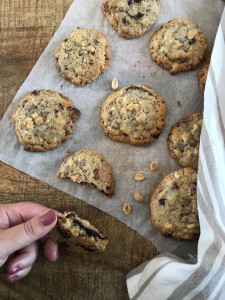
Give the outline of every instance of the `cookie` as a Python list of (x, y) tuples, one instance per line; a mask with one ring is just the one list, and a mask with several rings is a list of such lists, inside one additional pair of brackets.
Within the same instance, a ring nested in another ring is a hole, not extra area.
[(102, 9), (110, 24), (119, 34), (121, 36), (128, 39), (136, 38), (142, 35), (151, 28), (151, 26), (155, 23), (159, 13), (160, 9), (160, 0), (108, 0), (102, 4)]
[(71, 251), (86, 252), (100, 252), (104, 251), (108, 242), (107, 238), (103, 237), (95, 227), (91, 225), (89, 221), (79, 218), (76, 213), (72, 212), (66, 212), (64, 214), (58, 213), (56, 226), (53, 229), (50, 234), (50, 238), (58, 244), (63, 246)]
[(109, 62), (111, 55), (109, 45), (104, 35), (100, 32), (94, 29), (82, 28), (78, 28), (71, 33), (70, 37), (65, 38), (63, 42), (59, 44), (55, 51), (55, 57), (57, 62), (56, 66), (60, 73), (62, 77), (81, 87), (86, 83), (89, 83), (98, 78), (100, 74), (105, 72), (109, 66)]
[(153, 60), (161, 67), (170, 71), (171, 74), (176, 74), (182, 71), (188, 71), (197, 68), (204, 59), (207, 48), (207, 42), (205, 34), (202, 31), (197, 24), (189, 20), (181, 19), (174, 19), (165, 24), (158, 30), (154, 33), (151, 39), (150, 46), (150, 54)]
[(211, 58), (211, 51), (206, 57), (202, 65), (199, 70), (198, 75), (199, 82), (199, 86), (201, 94), (204, 94), (205, 86), (208, 73), (209, 66)]
[(172, 126), (170, 133), (168, 137), (168, 145), (170, 153), (170, 156), (176, 160), (178, 164), (184, 167), (190, 167), (195, 169), (199, 168), (198, 167), (199, 147), (201, 130), (203, 118), (203, 113), (197, 113), (193, 114), (188, 114), (185, 119), (180, 119), (177, 123)]
[(152, 193), (150, 199), (150, 206), (152, 223), (160, 232), (163, 236), (170, 237), (178, 241), (185, 240), (189, 240), (198, 239), (200, 231), (197, 206), (197, 194), (196, 190), (197, 182), (197, 174), (195, 170), (191, 168), (185, 168), (172, 173), (168, 174), (156, 188)]
[(101, 113), (101, 125), (103, 128), (106, 135), (112, 140), (129, 144), (135, 146), (147, 146), (160, 136), (160, 134), (163, 127), (166, 123), (166, 117), (167, 107), (164, 99), (158, 96), (151, 88), (146, 85), (134, 85), (125, 87), (110, 94), (102, 106)]
[(58, 178), (63, 179), (70, 178), (72, 181), (80, 183), (88, 183), (96, 187), (99, 191), (103, 192), (106, 196), (110, 198), (113, 194), (114, 190), (114, 178), (110, 164), (104, 160), (104, 158), (99, 154), (93, 151), (89, 150), (79, 150), (68, 156), (63, 162), (57, 175)]
[(31, 93), (27, 95), (20, 101), (19, 106), (15, 109), (12, 117), (12, 121), (15, 126), (15, 132), (20, 142), (24, 147), (25, 150), (30, 151), (46, 151), (50, 149), (54, 149), (60, 146), (62, 142), (70, 138), (75, 129), (75, 124), (80, 115), (80, 111), (75, 107), (70, 99), (54, 91), (42, 89), (44, 90), (35, 90)]

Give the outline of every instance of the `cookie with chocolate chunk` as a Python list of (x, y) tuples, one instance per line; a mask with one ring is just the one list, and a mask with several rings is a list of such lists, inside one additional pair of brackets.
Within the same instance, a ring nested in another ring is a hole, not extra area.
[(167, 106), (164, 99), (158, 96), (151, 88), (146, 85), (134, 85), (125, 87), (110, 94), (103, 104), (101, 111), (101, 125), (103, 128), (106, 135), (112, 140), (129, 144), (135, 146), (147, 146), (159, 137), (160, 134), (163, 127), (166, 123), (166, 118)]
[(205, 35), (197, 24), (189, 20), (181, 19), (174, 19), (165, 24), (158, 30), (154, 33), (151, 39), (150, 46), (150, 54), (153, 60), (161, 67), (170, 71), (171, 74), (176, 74), (182, 71), (188, 71), (197, 68), (204, 59), (207, 48), (207, 41)]
[(153, 191), (150, 198), (150, 206), (152, 223), (160, 232), (163, 236), (170, 237), (178, 241), (185, 240), (190, 240), (197, 239), (199, 236), (200, 230), (197, 205), (197, 194), (196, 190), (197, 182), (197, 174), (195, 170), (191, 168), (184, 168), (167, 175), (157, 187)]
[(198, 168), (199, 147), (200, 141), (200, 136), (203, 118), (203, 113), (196, 113), (194, 114), (189, 114), (184, 118), (179, 120), (176, 124), (172, 126), (170, 133), (168, 137), (168, 145), (170, 152), (170, 156), (176, 160), (178, 164), (184, 167), (190, 167), (196, 169)]
[(55, 57), (57, 61), (56, 66), (60, 73), (62, 77), (81, 87), (86, 83), (89, 83), (98, 78), (100, 74), (105, 72), (109, 66), (109, 62), (111, 55), (109, 45), (104, 35), (100, 32), (94, 29), (84, 28), (78, 28), (74, 31), (73, 31), (69, 37), (65, 38), (63, 42), (59, 44), (55, 51)]
[(211, 55), (211, 51), (206, 57), (202, 65), (199, 70), (198, 75), (199, 82), (199, 86), (201, 94), (204, 94), (205, 86), (208, 73), (209, 65), (210, 65)]
[(24, 147), (25, 150), (30, 151), (46, 151), (50, 149), (54, 149), (60, 146), (62, 142), (70, 138), (75, 129), (75, 124), (80, 115), (80, 111), (75, 107), (70, 99), (54, 91), (42, 89), (44, 90), (36, 90), (31, 93), (26, 95), (20, 102), (18, 107), (14, 111), (12, 118), (12, 121), (15, 126), (15, 132), (20, 142)]
[(108, 0), (102, 4), (102, 9), (110, 24), (119, 34), (121, 36), (128, 39), (136, 38), (142, 35), (151, 28), (151, 26), (155, 23), (159, 13), (160, 9), (160, 0), (123, 0), (125, 1), (117, 0)]
[(74, 251), (96, 252), (100, 252), (104, 251), (108, 242), (107, 238), (103, 237), (103, 235), (92, 225), (91, 225), (89, 221), (79, 218), (76, 213), (72, 212), (64, 212), (64, 214), (58, 213), (56, 226), (53, 229), (50, 234), (51, 239), (58, 244), (63, 246), (69, 250)]
[(90, 150), (79, 150), (68, 156), (63, 162), (57, 175), (58, 178), (63, 179), (70, 178), (72, 181), (80, 183), (87, 183), (92, 185), (96, 187), (99, 191), (103, 192), (106, 196), (110, 198), (113, 194), (114, 190), (114, 178), (110, 164), (98, 153)]

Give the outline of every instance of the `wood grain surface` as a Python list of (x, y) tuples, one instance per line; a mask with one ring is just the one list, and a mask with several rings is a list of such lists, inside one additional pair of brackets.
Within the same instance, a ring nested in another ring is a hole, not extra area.
[[(128, 272), (142, 263), (158, 254), (154, 246), (140, 235), (113, 217), (91, 206), (86, 203), (16, 170), (0, 162), (0, 203), (12, 203), (24, 201), (30, 201), (42, 204), (60, 211), (67, 210), (74, 210), (82, 217), (90, 220), (103, 233), (107, 236), (110, 242), (104, 254), (93, 254), (87, 255), (70, 253), (64, 250), (60, 250), (60, 257), (58, 263), (51, 263), (45, 259), (42, 250), (30, 274), (17, 282), (10, 284), (6, 281), (4, 268), (0, 268), (0, 300), (27, 299), (40, 299), (44, 300), (55, 299), (59, 300), (70, 299), (82, 300), (109, 299), (128, 299), (128, 295), (125, 280)], [(21, 85), (62, 21), (73, 0), (0, 0), (0, 114), (1, 118)]]

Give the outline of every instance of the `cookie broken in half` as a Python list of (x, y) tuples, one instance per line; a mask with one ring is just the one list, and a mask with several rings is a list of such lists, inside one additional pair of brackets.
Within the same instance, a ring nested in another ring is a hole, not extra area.
[(106, 196), (110, 198), (113, 194), (114, 190), (114, 178), (110, 164), (99, 154), (91, 150), (79, 150), (68, 156), (63, 162), (57, 175), (58, 178), (63, 179), (70, 178), (72, 181), (80, 183), (88, 183), (96, 187), (99, 191), (103, 192)]
[(103, 236), (95, 227), (91, 225), (89, 221), (79, 218), (76, 213), (72, 212), (64, 212), (63, 214), (59, 213), (57, 217), (57, 221), (56, 225), (53, 229), (50, 234), (51, 239), (57, 243), (57, 244), (65, 246), (69, 250), (73, 251), (92, 252), (100, 252), (104, 251), (108, 242), (107, 238), (103, 237)]

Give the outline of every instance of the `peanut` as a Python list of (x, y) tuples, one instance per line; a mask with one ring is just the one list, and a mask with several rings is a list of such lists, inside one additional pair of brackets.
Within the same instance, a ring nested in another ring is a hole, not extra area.
[(134, 199), (138, 202), (144, 202), (144, 197), (140, 194), (136, 192), (133, 194)]
[(177, 171), (174, 173), (174, 176), (175, 178), (179, 178), (180, 177)]
[(112, 80), (111, 87), (114, 91), (115, 90), (118, 88), (118, 82), (117, 78), (115, 78)]
[(193, 129), (196, 130), (198, 130), (199, 127), (198, 124), (194, 123), (193, 125)]
[(189, 38), (190, 40), (194, 38), (195, 34), (194, 32), (190, 31), (187, 33), (188, 40)]
[(95, 48), (93, 46), (89, 46), (88, 48), (88, 52), (89, 50), (92, 54), (93, 53), (95, 52)]
[(151, 172), (152, 171), (154, 171), (158, 169), (158, 162), (157, 161), (153, 161), (150, 165)]
[(144, 176), (142, 173), (136, 173), (135, 175), (134, 173), (134, 178), (136, 181), (140, 181), (144, 180), (145, 177)]
[(129, 203), (125, 203), (123, 206), (123, 210), (124, 214), (127, 214), (125, 215), (130, 214), (131, 210), (131, 207)]

